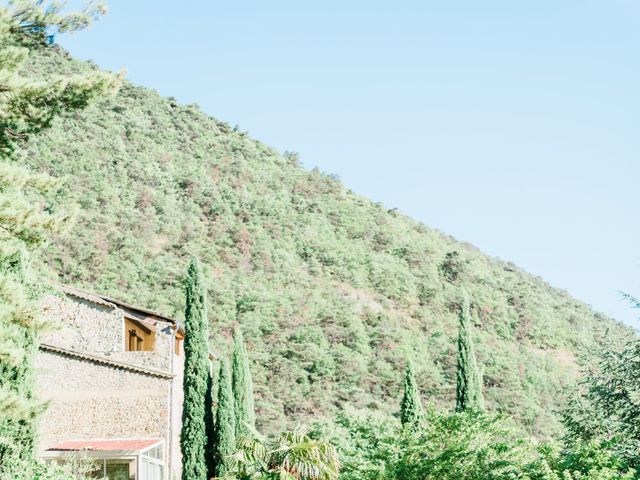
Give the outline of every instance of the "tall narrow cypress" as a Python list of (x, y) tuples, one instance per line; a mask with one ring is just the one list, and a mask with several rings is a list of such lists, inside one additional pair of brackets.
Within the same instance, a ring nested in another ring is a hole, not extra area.
[(205, 430), (206, 434), (205, 455), (207, 470), (207, 478), (211, 478), (215, 476), (214, 449), (215, 415), (213, 404), (213, 373), (210, 364), (209, 369), (209, 374), (207, 380), (207, 386), (205, 398)]
[(459, 316), (458, 347), (457, 365), (456, 406), (456, 411), (474, 410), (477, 411), (484, 409), (484, 402), (482, 392), (482, 378), (478, 368), (475, 353), (473, 342), (471, 335), (471, 327), (470, 323), (471, 319), (469, 298), (465, 291), (460, 305)]
[(203, 285), (202, 274), (198, 263), (194, 258), (189, 265), (185, 285), (186, 300), (184, 353), (185, 353), (183, 386), (184, 396), (180, 444), (182, 455), (182, 480), (206, 480), (208, 474), (205, 454), (206, 438), (205, 409), (207, 388), (210, 374), (209, 370), (208, 327), (206, 297), (206, 292)]
[(253, 428), (255, 425), (255, 416), (253, 390), (253, 386), (246, 346), (244, 342), (241, 329), (238, 327), (234, 332), (234, 345), (232, 361), (232, 371), (233, 391), (235, 407), (236, 427), (236, 435), (239, 436), (247, 432), (246, 424)]
[(234, 452), (236, 447), (235, 442), (236, 442), (235, 431), (236, 431), (234, 407), (234, 399), (232, 391), (232, 379), (226, 359), (222, 358), (220, 364), (220, 370), (218, 380), (217, 408), (213, 439), (213, 460), (215, 476), (222, 477), (228, 472), (229, 468), (228, 456)]
[(403, 426), (412, 428), (416, 428), (420, 423), (423, 417), (423, 408), (418, 387), (415, 378), (412, 364), (411, 362), (407, 362), (405, 373), (404, 386), (404, 392), (401, 404), (400, 418)]

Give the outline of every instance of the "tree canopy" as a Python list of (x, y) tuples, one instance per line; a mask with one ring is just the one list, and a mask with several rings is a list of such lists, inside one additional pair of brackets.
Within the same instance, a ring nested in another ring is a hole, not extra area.
[(97, 98), (115, 92), (119, 84), (119, 78), (100, 71), (82, 73), (75, 75), (40, 75), (24, 68), (31, 55), (47, 48), (54, 34), (82, 29), (104, 10), (102, 6), (94, 5), (81, 12), (64, 13), (61, 4), (44, 5), (41, 1), (19, 0), (0, 7), (0, 300), (0, 431), (0, 475), (16, 461), (33, 461), (36, 436), (36, 417), (42, 407), (34, 396), (34, 382), (33, 359), (37, 350), (38, 335), (44, 326), (36, 302), (45, 287), (35, 265), (46, 241), (63, 226), (68, 216), (57, 211), (55, 206), (47, 201), (47, 195), (59, 186), (59, 182), (45, 173), (36, 173), (16, 162), (15, 149), (30, 137), (49, 127), (54, 118), (84, 108)]

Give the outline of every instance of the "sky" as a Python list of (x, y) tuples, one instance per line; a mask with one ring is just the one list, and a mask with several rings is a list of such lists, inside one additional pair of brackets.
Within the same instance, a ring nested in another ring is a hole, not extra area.
[(513, 262), (607, 314), (639, 328), (639, 312), (620, 299), (619, 290), (640, 296), (640, 54), (640, 4), (637, 0), (437, 1), (301, 1), (109, 0), (109, 14), (90, 29), (57, 40), (76, 56), (115, 71), (126, 70), (129, 79), (185, 103), (197, 103), (203, 110), (278, 149), (298, 152), (305, 167), (337, 174), (349, 188), (474, 245), (490, 255)]

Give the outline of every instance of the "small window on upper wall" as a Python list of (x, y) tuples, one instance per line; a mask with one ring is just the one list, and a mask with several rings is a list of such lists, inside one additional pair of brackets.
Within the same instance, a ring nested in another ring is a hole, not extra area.
[(183, 351), (183, 345), (184, 335), (178, 331), (177, 333), (176, 331), (175, 342), (175, 355), (181, 356)]
[(155, 338), (156, 334), (155, 327), (149, 324), (133, 319), (125, 318), (125, 351), (155, 351)]

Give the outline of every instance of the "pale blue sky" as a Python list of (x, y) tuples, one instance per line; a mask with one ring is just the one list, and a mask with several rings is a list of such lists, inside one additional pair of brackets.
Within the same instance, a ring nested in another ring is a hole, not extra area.
[(90, 30), (59, 39), (74, 55), (113, 70), (127, 69), (129, 79), (186, 103), (197, 102), (207, 113), (249, 131), (251, 135), (279, 149), (299, 151), (304, 165), (339, 175), (348, 187), (481, 248), (485, 252), (514, 262), (608, 314), (637, 326), (637, 314), (619, 299), (618, 289), (640, 294), (640, 193), (637, 188), (640, 167), (640, 4), (637, 0), (439, 1), (240, 1), (190, 1), (110, 0), (110, 14)]

